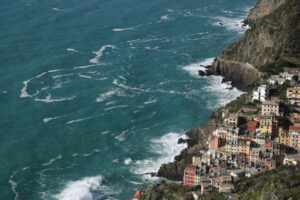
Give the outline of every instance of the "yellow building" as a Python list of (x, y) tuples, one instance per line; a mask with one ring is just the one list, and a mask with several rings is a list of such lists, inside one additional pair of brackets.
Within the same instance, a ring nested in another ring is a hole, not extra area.
[(289, 146), (293, 147), (298, 148), (300, 147), (300, 127), (298, 126), (290, 126), (289, 129)]
[(264, 101), (262, 104), (262, 115), (266, 115), (275, 114), (277, 116), (279, 116), (279, 104), (277, 102), (271, 101)]
[(250, 149), (251, 141), (245, 140), (229, 140), (231, 141), (227, 141), (226, 146), (226, 151), (229, 153), (244, 153), (249, 156), (250, 154)]
[(289, 146), (289, 137), (288, 132), (281, 127), (279, 128), (278, 129), (278, 133), (280, 141), (280, 144), (282, 144), (286, 146)]
[(286, 97), (293, 103), (294, 103), (299, 106), (300, 104), (300, 86), (296, 86), (294, 87), (288, 88), (287, 91)]
[(277, 127), (278, 123), (277, 120), (276, 120), (274, 115), (265, 115), (261, 117), (260, 121), (259, 132), (262, 134), (266, 134), (277, 135)]
[(229, 116), (225, 121), (226, 124), (232, 126), (238, 127), (239, 125), (239, 117), (237, 113), (230, 113)]

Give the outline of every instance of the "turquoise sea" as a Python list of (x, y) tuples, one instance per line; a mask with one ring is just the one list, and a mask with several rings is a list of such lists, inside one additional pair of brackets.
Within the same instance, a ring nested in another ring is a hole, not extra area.
[(197, 76), (197, 70), (208, 64), (227, 46), (242, 36), (245, 29), (241, 27), (241, 22), (256, 1), (226, 0), (94, 0), (85, 1), (81, 0), (1, 0), (0, 5), (0, 72), (1, 76), (0, 83), (0, 199), (28, 200), (51, 199), (73, 200), (106, 199), (123, 199), (133, 196), (135, 190), (158, 179), (144, 174), (150, 172), (156, 172), (162, 163), (170, 162), (185, 146), (176, 142), (188, 129), (204, 123), (209, 119), (210, 113), (241, 94), (237, 89), (229, 90), (229, 84), (221, 83), (221, 77), (216, 76), (201, 78)]

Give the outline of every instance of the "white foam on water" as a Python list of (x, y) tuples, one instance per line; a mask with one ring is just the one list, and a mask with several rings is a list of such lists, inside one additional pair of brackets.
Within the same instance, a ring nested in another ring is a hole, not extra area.
[(93, 78), (91, 76), (83, 75), (79, 73), (78, 72), (78, 76), (84, 78), (89, 79)]
[(73, 48), (67, 48), (66, 51), (72, 52), (81, 53), (81, 54), (83, 53)]
[(102, 56), (104, 51), (105, 51), (106, 48), (116, 49), (116, 46), (112, 45), (105, 45), (103, 46), (97, 51), (92, 52), (97, 55), (96, 56), (88, 61), (95, 64), (99, 64), (99, 62)]
[(209, 92), (217, 95), (217, 98), (214, 98), (214, 100), (208, 102), (208, 108), (212, 110), (215, 110), (225, 105), (238, 97), (244, 93), (240, 91), (236, 88), (232, 88), (231, 84), (230, 82), (222, 83), (222, 79), (224, 79), (220, 76), (210, 76), (208, 77), (210, 80), (209, 85), (205, 86), (203, 89)]
[(215, 58), (208, 58), (204, 60), (197, 63), (190, 64), (186, 66), (185, 65), (182, 69), (189, 72), (191, 76), (196, 77), (198, 78), (199, 76), (198, 71), (200, 70), (204, 71), (208, 70), (203, 66), (207, 66), (212, 64)]
[(155, 99), (151, 99), (143, 103), (146, 104), (150, 104), (155, 103), (159, 100)]
[(29, 169), (29, 167), (25, 167), (21, 170), (24, 171)]
[[(226, 29), (231, 30), (238, 31), (239, 33), (243, 33), (250, 27), (248, 26), (243, 26), (243, 21), (245, 17), (237, 18), (233, 18), (221, 16), (217, 16), (213, 18), (217, 20), (218, 21), (213, 23), (214, 26), (224, 26)], [(220, 24), (221, 22), (222, 24), (222, 25)]]
[(110, 131), (104, 131), (100, 134), (104, 135), (108, 134)]
[(94, 117), (84, 117), (86, 118), (74, 119), (76, 120), (71, 120), (65, 123), (70, 124), (77, 123), (83, 121), (93, 118)]
[(115, 106), (103, 109), (106, 111), (114, 109), (122, 108), (126, 108), (130, 106), (127, 105), (122, 105), (118, 106)]
[(126, 165), (130, 165), (134, 163), (134, 161), (130, 158), (126, 158), (124, 161), (125, 166)]
[(15, 175), (15, 171), (9, 178), (8, 184), (9, 183), (11, 185), (11, 189), (15, 196), (14, 195), (14, 200), (19, 200), (19, 195), (16, 189), (18, 184), (13, 180), (13, 179)]
[(82, 156), (87, 157), (95, 153), (97, 153), (101, 151), (99, 149), (95, 149), (90, 152), (91, 153), (82, 154)]
[(120, 82), (116, 79), (114, 79), (113, 82), (113, 84), (122, 88), (126, 90), (143, 91), (141, 92), (151, 92), (151, 89), (145, 89), (130, 87), (121, 83), (118, 83)]
[(126, 31), (130, 30), (134, 30), (134, 27), (129, 27), (127, 28), (116, 28), (112, 29), (112, 31), (117, 32)]
[(100, 95), (96, 100), (96, 102), (102, 102), (110, 98), (114, 95), (118, 94), (121, 95), (121, 91), (118, 89), (113, 89), (105, 93), (101, 94)]
[(157, 177), (152, 177), (149, 175), (145, 175), (147, 173), (156, 173), (159, 169), (161, 165), (161, 164), (170, 162), (174, 161), (174, 157), (180, 154), (180, 153), (183, 149), (187, 147), (187, 143), (178, 144), (178, 138), (182, 138), (186, 139), (188, 137), (182, 133), (179, 133), (171, 132), (166, 134), (161, 137), (157, 138), (151, 140), (150, 149), (151, 147), (150, 151), (156, 154), (158, 156), (153, 158), (149, 158), (142, 160), (135, 161), (132, 165), (131, 171), (135, 174), (139, 175), (143, 175), (142, 177), (148, 179), (157, 179)]
[(1, 92), (4, 94), (6, 94), (9, 93), (5, 90)]
[(125, 141), (126, 140), (126, 136), (125, 138), (126, 134), (130, 131), (128, 130), (123, 131), (120, 135), (119, 135), (114, 138), (121, 142)]
[(44, 99), (36, 98), (35, 97), (35, 101), (37, 101), (47, 103), (60, 102), (65, 101), (69, 101), (74, 99), (75, 98), (77, 97), (75, 96), (70, 97), (62, 98), (51, 99), (51, 94), (49, 93)]
[(110, 187), (105, 184), (102, 176), (98, 175), (99, 176), (90, 177), (86, 177), (76, 181), (72, 181), (66, 184), (65, 188), (58, 194), (54, 195), (53, 197), (59, 200), (98, 200), (106, 198), (109, 199), (116, 199), (111, 196), (121, 193), (117, 190)]
[(60, 9), (55, 7), (51, 9), (53, 10), (63, 12), (68, 12), (69, 10)]
[(70, 73), (68, 74), (63, 74), (52, 76), (53, 79), (62, 78), (62, 77), (66, 77), (74, 75), (74, 73)]
[(63, 157), (60, 155), (56, 157), (51, 159), (47, 162), (42, 164), (42, 166), (46, 166), (50, 165), (57, 160), (61, 159)]
[(63, 115), (59, 116), (44, 118), (43, 121), (45, 123), (47, 123), (51, 121), (62, 117)]
[(90, 65), (85, 65), (81, 66), (73, 67), (73, 69), (84, 69), (97, 66), (98, 65), (92, 64)]
[(20, 96), (21, 98), (32, 97), (38, 94), (39, 93), (38, 91), (34, 94), (30, 95), (27, 91), (28, 83), (34, 79), (39, 78), (43, 76), (49, 72), (44, 72), (40, 74), (35, 77), (32, 78), (25, 81), (23, 81), (23, 85), (24, 85), (22, 89), (21, 88), (21, 92)]
[(111, 162), (115, 163), (119, 163), (119, 159), (115, 159)]

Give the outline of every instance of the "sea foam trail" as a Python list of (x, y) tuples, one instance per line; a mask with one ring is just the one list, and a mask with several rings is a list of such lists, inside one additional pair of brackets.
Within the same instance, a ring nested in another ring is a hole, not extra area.
[(144, 178), (149, 179), (157, 179), (156, 177), (152, 177), (149, 175), (144, 175), (142, 174), (157, 172), (162, 164), (174, 161), (174, 157), (180, 153), (183, 149), (187, 147), (187, 144), (178, 144), (178, 138), (182, 138), (186, 139), (187, 137), (182, 133), (183, 134), (172, 132), (161, 137), (157, 138), (151, 140), (150, 151), (155, 154), (157, 155), (157, 157), (140, 160), (135, 161), (132, 165), (131, 171), (137, 175), (143, 175)]
[(204, 67), (210, 65), (213, 63), (213, 62), (215, 58), (208, 58), (204, 60), (197, 63), (193, 63), (183, 67), (182, 69), (189, 72), (190, 74), (191, 75), (198, 78), (199, 76), (198, 71), (200, 70), (204, 71), (208, 70)]
[(51, 99), (51, 94), (48, 94), (46, 98), (42, 99), (38, 98), (35, 98), (35, 102), (36, 101), (47, 103), (60, 102), (65, 101), (69, 101), (74, 99), (75, 98), (77, 97), (75, 96), (65, 98), (61, 98)]
[(121, 92), (119, 89), (115, 89), (111, 90), (105, 93), (101, 94), (100, 95), (96, 100), (96, 102), (102, 102), (112, 97), (112, 96)]
[(9, 178), (8, 184), (9, 183), (11, 185), (11, 189), (15, 196), (14, 195), (14, 200), (19, 200), (19, 194), (16, 189), (18, 184), (13, 180), (13, 179), (16, 174), (15, 171)]
[(83, 53), (73, 48), (67, 48), (66, 51), (72, 52), (81, 53), (81, 54)]
[(134, 30), (134, 27), (129, 27), (127, 28), (116, 28), (112, 29), (112, 31), (117, 32), (126, 31), (130, 30)]
[(105, 45), (103, 46), (97, 51), (92, 52), (97, 55), (96, 56), (88, 61), (95, 64), (99, 64), (99, 60), (100, 60), (102, 56), (104, 51), (105, 51), (106, 48), (116, 49), (117, 47), (113, 45)]
[(43, 121), (45, 123), (47, 123), (51, 121), (62, 117), (63, 116), (54, 116), (56, 117), (52, 117), (44, 118)]
[(58, 194), (54, 195), (53, 197), (60, 200), (88, 200), (109, 199), (116, 199), (112, 196), (120, 193), (120, 192), (108, 186), (104, 183), (103, 177), (99, 175), (99, 176), (90, 177), (86, 177), (77, 181), (72, 181), (66, 184), (65, 188)]
[(42, 164), (42, 166), (46, 166), (50, 165), (57, 160), (61, 159), (63, 157), (60, 155), (56, 157), (52, 159), (51, 159), (47, 162)]

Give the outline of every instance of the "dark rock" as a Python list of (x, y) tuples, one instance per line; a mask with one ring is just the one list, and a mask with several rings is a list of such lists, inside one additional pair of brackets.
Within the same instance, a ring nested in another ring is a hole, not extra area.
[(184, 138), (179, 138), (177, 143), (179, 144), (186, 143), (186, 140), (182, 139)]
[(220, 22), (218, 22), (220, 23), (218, 24), (222, 26), (224, 24)]
[(201, 70), (198, 70), (198, 71), (199, 76), (205, 76), (206, 74), (206, 72)]

